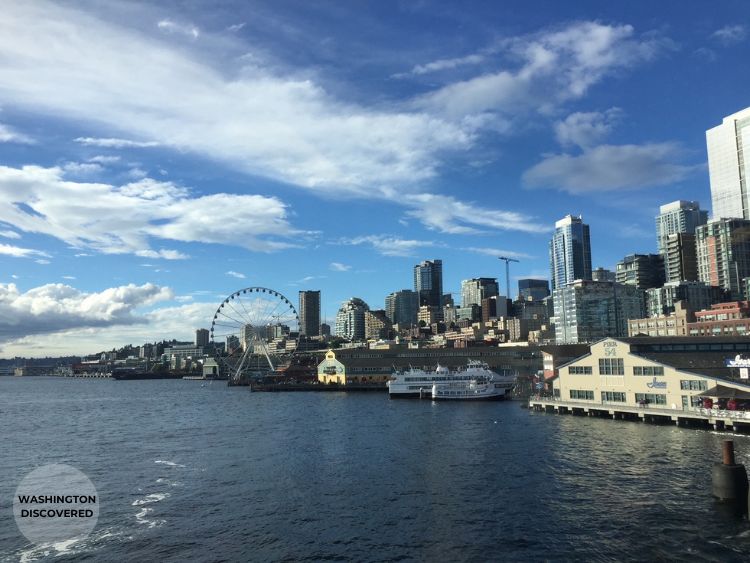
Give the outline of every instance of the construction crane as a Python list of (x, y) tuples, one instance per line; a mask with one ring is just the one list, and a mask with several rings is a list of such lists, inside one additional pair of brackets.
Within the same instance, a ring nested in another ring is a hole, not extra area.
[(505, 261), (506, 273), (506, 292), (507, 290), (506, 297), (507, 299), (511, 299), (510, 290), (509, 266), (509, 262), (517, 262), (518, 264), (519, 260), (508, 257), (500, 256), (499, 260)]

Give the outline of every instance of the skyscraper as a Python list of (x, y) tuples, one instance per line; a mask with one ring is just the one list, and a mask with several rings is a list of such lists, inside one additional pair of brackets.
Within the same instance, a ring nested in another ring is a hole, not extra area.
[(209, 330), (204, 328), (196, 329), (195, 340), (195, 347), (205, 347), (209, 345)]
[(579, 279), (590, 280), (592, 274), (589, 225), (583, 223), (581, 217), (575, 217), (568, 214), (566, 217), (556, 222), (554, 234), (549, 246), (551, 277), (551, 289), (553, 290)]
[(424, 261), (414, 267), (414, 289), (419, 295), (419, 305), (427, 305), (440, 308), (442, 305), (442, 292), (443, 288), (442, 279), (442, 260), (433, 260), (431, 261)]
[(475, 278), (467, 280), (463, 280), (461, 284), (462, 307), (468, 307), (474, 304), (481, 305), (481, 301), (486, 298), (499, 295), (498, 283), (496, 278)]
[(750, 163), (745, 155), (750, 148), (750, 107), (724, 118), (722, 123), (706, 132), (710, 184), (712, 200), (712, 219), (731, 218), (750, 219), (750, 206), (747, 182), (747, 178), (750, 173)]
[(317, 291), (299, 291), (299, 306), (300, 328), (300, 334), (309, 337), (320, 336), (320, 319), (321, 293), (318, 289)]
[(369, 307), (362, 299), (354, 297), (343, 303), (336, 316), (335, 335), (352, 341), (365, 339), (365, 311), (369, 311)]
[(388, 295), (385, 300), (385, 309), (387, 318), (394, 324), (398, 324), (400, 328), (409, 327), (416, 324), (417, 320), (419, 305), (419, 296), (417, 292), (409, 290), (402, 290)]
[(708, 219), (708, 212), (700, 209), (699, 203), (694, 201), (686, 201), (681, 200), (660, 206), (660, 213), (656, 216), (657, 250), (659, 254), (666, 254), (667, 238), (671, 235), (682, 233), (694, 234), (696, 227), (705, 224)]
[(706, 225), (698, 227), (696, 231), (696, 249), (698, 264), (698, 280), (713, 286), (719, 286), (731, 293), (731, 298), (735, 300), (743, 299), (744, 289), (743, 279), (750, 276), (750, 220), (727, 218), (709, 221)]
[(542, 300), (550, 294), (548, 281), (543, 279), (518, 279), (518, 285), (519, 299), (523, 301), (531, 300), (538, 301)]
[(665, 276), (664, 267), (664, 259), (662, 255), (658, 254), (632, 254), (627, 256), (616, 264), (616, 282), (621, 284), (632, 285), (644, 290), (655, 287), (660, 287), (663, 285)]
[(694, 281), (698, 281), (695, 234), (680, 233), (667, 236), (664, 256), (665, 278), (666, 282)]

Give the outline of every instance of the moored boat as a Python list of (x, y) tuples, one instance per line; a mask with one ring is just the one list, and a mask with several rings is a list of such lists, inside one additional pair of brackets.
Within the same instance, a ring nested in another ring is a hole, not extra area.
[(467, 365), (454, 369), (439, 365), (433, 370), (427, 370), (413, 367), (403, 370), (394, 372), (392, 379), (388, 382), (389, 394), (390, 398), (407, 397), (431, 398), (437, 400), (451, 399), (478, 400), (499, 400), (505, 398), (506, 394), (510, 392), (515, 384), (515, 374), (505, 374), (501, 375), (491, 370), (485, 362), (470, 360)]

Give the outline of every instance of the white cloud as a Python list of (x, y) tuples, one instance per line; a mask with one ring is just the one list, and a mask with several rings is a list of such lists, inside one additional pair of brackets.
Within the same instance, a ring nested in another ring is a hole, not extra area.
[(114, 164), (120, 161), (122, 159), (118, 156), (97, 155), (86, 160), (90, 161), (88, 162), (93, 162), (101, 164)]
[[(475, 53), (461, 57), (446, 59), (441, 59), (420, 65), (415, 65), (409, 74), (416, 75), (420, 75), (447, 70), (451, 70), (463, 66), (480, 64), (485, 61), (486, 57), (482, 54)], [(397, 77), (401, 77), (405, 75), (397, 75)]]
[(527, 187), (544, 187), (555, 188), (571, 193), (586, 193), (594, 191), (606, 191), (622, 189), (634, 189), (652, 186), (667, 185), (681, 180), (697, 168), (679, 163), (684, 153), (675, 143), (654, 143), (642, 145), (603, 145), (587, 150), (576, 156), (565, 154), (548, 155), (540, 162), (524, 173), (523, 180)]
[(463, 119), (468, 115), (480, 115), (490, 113), (511, 116), (530, 111), (548, 111), (560, 103), (582, 97), (589, 88), (617, 70), (625, 69), (655, 58), (663, 52), (674, 48), (674, 44), (668, 39), (651, 34), (638, 37), (631, 25), (607, 25), (596, 22), (577, 22), (560, 28), (506, 40), (500, 51), (516, 60), (518, 64), (493, 72), (485, 73), (467, 80), (450, 84), (421, 98), (418, 105), (455, 119)]
[(241, 22), (241, 23), (231, 25), (226, 28), (227, 30), (231, 32), (235, 32), (239, 31), (245, 27), (246, 23), (245, 22)]
[(21, 235), (13, 231), (7, 230), (3, 231), (0, 231), (0, 237), (8, 238), (13, 239), (20, 239)]
[(331, 270), (339, 272), (343, 272), (351, 270), (351, 266), (350, 265), (346, 265), (342, 263), (336, 262), (331, 262), (329, 266)]
[(738, 24), (729, 24), (713, 32), (711, 36), (726, 46), (738, 43), (744, 41), (747, 35), (747, 30), (745, 26)]
[(339, 241), (340, 244), (349, 245), (357, 245), (368, 244), (383, 256), (395, 256), (404, 257), (414, 255), (417, 249), (424, 247), (432, 247), (437, 245), (432, 241), (405, 239), (390, 235), (368, 235)]
[(90, 163), (68, 162), (62, 166), (65, 176), (82, 177), (86, 177), (100, 173), (104, 169), (99, 163)]
[(44, 259), (37, 259), (34, 261), (38, 264), (43, 265), (47, 265), (51, 263), (50, 260)]
[(4, 244), (0, 244), (0, 255), (6, 255), (16, 257), (27, 257), (40, 256), (49, 257), (49, 254), (38, 250), (19, 247), (11, 245)]
[(532, 258), (529, 254), (519, 252), (485, 247), (468, 247), (463, 249), (464, 251), (496, 257), (502, 256), (515, 259), (523, 259)]
[(246, 278), (245, 274), (230, 270), (226, 272), (226, 275), (234, 277), (240, 279), (244, 279)]
[(20, 133), (10, 126), (0, 123), (0, 143), (34, 144), (35, 140), (27, 135)]
[(576, 146), (584, 148), (594, 146), (606, 138), (620, 119), (623, 113), (619, 108), (611, 108), (604, 112), (577, 112), (569, 115), (563, 120), (555, 123), (554, 128), (558, 142), (565, 147)]
[(73, 140), (86, 146), (94, 146), (106, 148), (145, 148), (159, 146), (159, 143), (152, 141), (136, 141), (114, 138), (105, 138), (80, 137)]
[(176, 296), (174, 299), (175, 301), (183, 303), (188, 302), (194, 301), (194, 297), (190, 295), (182, 295), (180, 296)]
[(48, 284), (22, 293), (15, 284), (0, 284), (0, 341), (14, 340), (26, 336), (84, 327), (103, 327), (115, 325), (126, 325), (145, 321), (134, 313), (137, 307), (146, 306), (173, 297), (170, 289), (150, 284), (145, 284), (141, 286), (131, 285), (110, 288), (98, 293), (86, 293), (65, 284)]
[(63, 279), (70, 280), (76, 280), (76, 278), (75, 276), (65, 275), (67, 276), (62, 276)]
[(176, 33), (188, 36), (196, 40), (200, 35), (200, 31), (196, 26), (189, 24), (180, 24), (170, 20), (166, 19), (158, 22), (157, 27), (161, 30), (168, 33)]
[(76, 249), (88, 249), (111, 254), (131, 253), (150, 258), (183, 259), (187, 255), (172, 249), (151, 249), (153, 239), (235, 245), (251, 250), (267, 252), (295, 246), (278, 238), (300, 235), (287, 221), (287, 206), (277, 198), (254, 195), (215, 194), (193, 198), (189, 190), (172, 183), (146, 179), (120, 186), (98, 183), (84, 183), (65, 180), (61, 169), (26, 166), (21, 169), (0, 166), (0, 221), (14, 226), (21, 231), (44, 234), (58, 238)]

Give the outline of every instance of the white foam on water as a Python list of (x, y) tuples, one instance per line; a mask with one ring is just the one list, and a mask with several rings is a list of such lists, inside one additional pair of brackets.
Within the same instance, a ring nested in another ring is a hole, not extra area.
[(142, 499), (138, 499), (132, 502), (131, 506), (139, 506), (152, 503), (158, 502), (170, 496), (170, 493), (152, 493), (147, 495)]
[(155, 460), (156, 465), (157, 464), (161, 464), (166, 465), (173, 467), (179, 467), (183, 468), (186, 467), (185, 465), (170, 461), (162, 460)]

